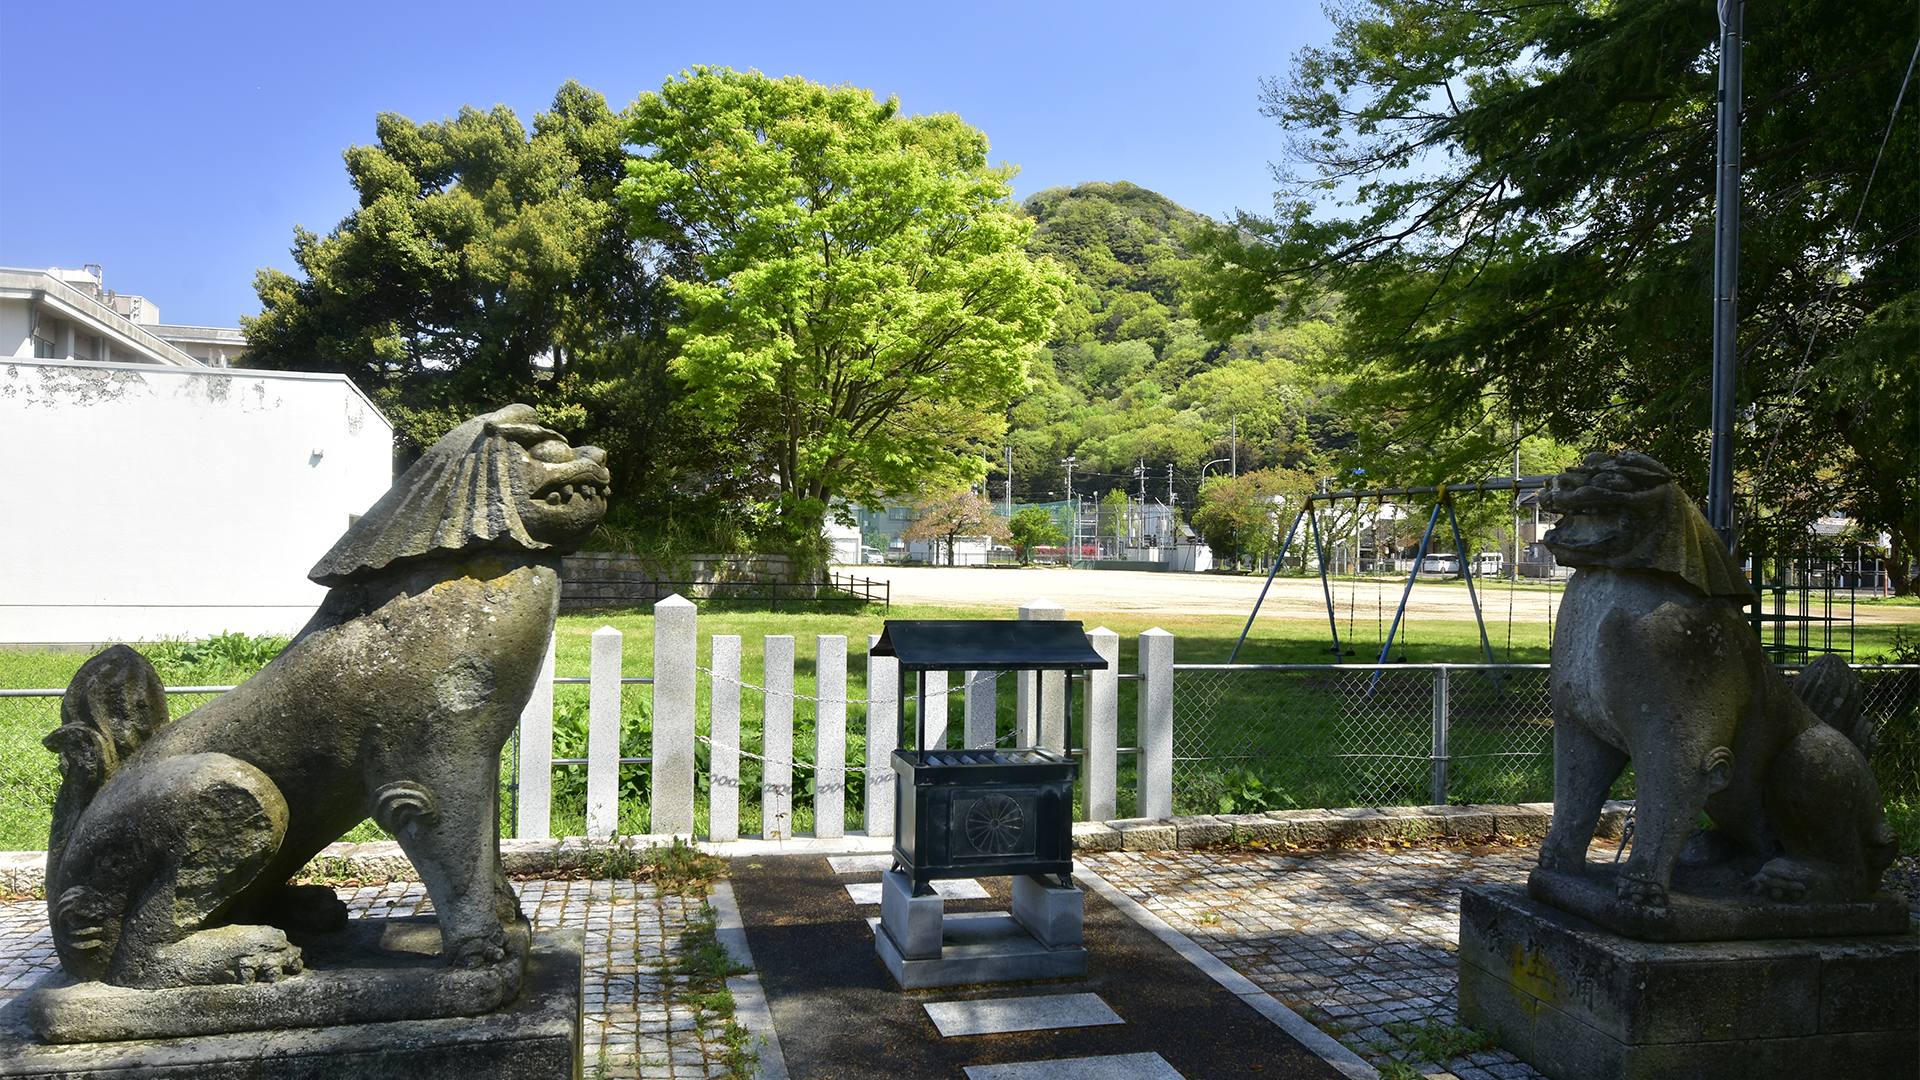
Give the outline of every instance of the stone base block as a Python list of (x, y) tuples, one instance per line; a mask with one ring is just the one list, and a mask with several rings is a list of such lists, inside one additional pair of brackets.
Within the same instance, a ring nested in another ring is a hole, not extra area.
[(1088, 957), (1085, 947), (1047, 948), (1008, 913), (968, 913), (945, 917), (942, 927), (942, 948), (936, 959), (912, 959), (904, 957), (878, 918), (868, 920), (875, 934), (876, 952), (900, 987), (907, 990), (992, 983), (1086, 977)]
[(1012, 877), (1012, 916), (1043, 945), (1050, 949), (1077, 947), (1083, 945), (1084, 895), (1079, 888), (1059, 885), (1040, 878), (1024, 875)]
[[(474, 1017), (354, 1024), (181, 1038), (49, 1045), (38, 1040), (28, 1023), (28, 1012), (38, 987), (0, 1007), (0, 1076), (56, 1080), (366, 1080), (406, 1077), (410, 1080), (526, 1080), (581, 1076), (583, 934), (576, 929), (534, 933), (522, 994), (498, 1010)], [(43, 982), (64, 982), (64, 974), (56, 973)]]
[(896, 871), (890, 870), (883, 874), (881, 897), (881, 923), (895, 950), (905, 957), (912, 960), (936, 959), (941, 955), (944, 898), (938, 893), (914, 897), (912, 879)]
[(1920, 1052), (1920, 935), (1908, 932), (1881, 936), (1670, 943), (1634, 941), (1534, 900), (1516, 886), (1468, 886), (1462, 893), (1459, 965), (1459, 1016), (1467, 1026), (1496, 1031), (1501, 1045), (1555, 1080), (1620, 1080), (1661, 1077), (1738, 1080), (1767, 1076), (1843, 1076), (1851, 1080), (1912, 1080)]

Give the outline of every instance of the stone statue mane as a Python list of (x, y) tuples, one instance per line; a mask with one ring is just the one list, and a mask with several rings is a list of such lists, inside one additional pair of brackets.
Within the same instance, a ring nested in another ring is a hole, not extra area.
[(311, 580), (328, 587), (361, 581), (398, 564), (430, 555), (492, 550), (538, 551), (553, 547), (553, 534), (571, 535), (564, 518), (577, 492), (591, 502), (607, 496), (602, 453), (577, 457), (561, 435), (538, 424), (535, 409), (518, 404), (464, 422), (435, 443), (365, 515), (355, 522), (308, 574)]
[(1744, 607), (1757, 599), (1740, 566), (1693, 503), (1674, 482), (1674, 476), (1658, 461), (1630, 449), (1614, 457), (1589, 454), (1584, 464), (1559, 475), (1541, 497), (1542, 509), (1568, 518), (1543, 540), (1558, 562), (1570, 566), (1653, 571), (1681, 579), (1704, 596), (1724, 598)]
[[(50, 838), (47, 892), (53, 943), (65, 971), (82, 985), (37, 994), (32, 1019), (39, 1033), (91, 1031), (99, 984), (145, 990), (302, 979), (302, 950), (287, 935), (337, 935), (347, 923), (345, 908), (329, 888), (287, 884), (315, 854), (369, 816), (394, 835), (421, 876), (436, 912), (439, 952), (448, 966), (490, 973), (460, 1000), (467, 1015), (493, 1008), (517, 994), (529, 930), (498, 857), (499, 755), (538, 679), (558, 608), (560, 558), (588, 534), (606, 510), (605, 453), (593, 447), (571, 447), (526, 405), (513, 405), (462, 424), (441, 440), (321, 559), (311, 576), (331, 591), (293, 643), (249, 681), (170, 723), (154, 668), (135, 651), (118, 645), (83, 664), (62, 702), (62, 725), (43, 740), (59, 756), (63, 779)], [(391, 995), (369, 1014), (368, 997), (345, 991), (353, 1009), (330, 1020), (307, 1011), (251, 1013), (233, 1030), (447, 1015), (434, 991)], [(114, 1005), (115, 1017), (148, 1016), (147, 1038), (180, 1033), (191, 1012), (136, 996)]]

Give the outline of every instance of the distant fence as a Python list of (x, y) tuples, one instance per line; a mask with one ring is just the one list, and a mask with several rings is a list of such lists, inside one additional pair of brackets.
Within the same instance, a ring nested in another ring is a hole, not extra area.
[[(1553, 794), (1549, 670), (1546, 665), (1176, 665), (1174, 635), (1155, 629), (1139, 635), (1137, 671), (1119, 671), (1119, 635), (1096, 628), (1088, 640), (1114, 666), (1086, 674), (1066, 718), (1061, 679), (982, 673), (931, 674), (930, 740), (946, 746), (1043, 745), (1073, 753), (1084, 762), (1076, 816), (1090, 820), (1291, 808), (1548, 801)], [(652, 676), (622, 676), (620, 632), (609, 627), (594, 632), (589, 676), (555, 678), (552, 655), (503, 762), (503, 827), (522, 837), (638, 832), (696, 834), (722, 841), (744, 835), (836, 837), (852, 829), (890, 836), (893, 824), (892, 750), (900, 727), (895, 660), (850, 654), (845, 636), (815, 637), (811, 694), (797, 692), (795, 639), (787, 634), (764, 637), (759, 671), (743, 671), (740, 637), (714, 635), (701, 656), (695, 605), (671, 596), (655, 607)], [(39, 739), (57, 725), (60, 689), (0, 690), (0, 824), (11, 847), (42, 845), (59, 773)], [(1873, 758), (1885, 798), (1920, 804), (1920, 665), (1856, 665), (1881, 740)], [(228, 687), (175, 687), (168, 690), (177, 717)]]

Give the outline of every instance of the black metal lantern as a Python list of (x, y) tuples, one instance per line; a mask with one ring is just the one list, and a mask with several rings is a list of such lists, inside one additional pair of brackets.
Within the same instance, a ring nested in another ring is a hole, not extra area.
[[(891, 757), (897, 783), (894, 857), (919, 894), (935, 879), (1009, 875), (1056, 875), (1065, 885), (1072, 870), (1073, 788), (1079, 765), (1067, 754), (1040, 748), (950, 750), (926, 747), (927, 701), (925, 671), (1065, 671), (1067, 717), (1072, 715), (1072, 672), (1107, 668), (1107, 662), (1089, 644), (1080, 621), (889, 620), (871, 655), (895, 657), (899, 661), (900, 747)], [(909, 726), (904, 712), (910, 674), (915, 683), (915, 722)], [(1037, 713), (1042, 695), (1034, 694)]]

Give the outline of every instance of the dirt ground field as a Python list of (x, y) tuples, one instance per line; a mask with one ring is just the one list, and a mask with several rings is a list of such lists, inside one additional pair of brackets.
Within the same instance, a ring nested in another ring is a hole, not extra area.
[[(1259, 597), (1264, 578), (1204, 574), (1085, 570), (1040, 567), (1002, 568), (861, 566), (842, 568), (837, 572), (890, 583), (893, 602), (1008, 610), (1043, 596), (1075, 614), (1120, 611), (1197, 615), (1246, 615)], [(1475, 582), (1486, 618), (1506, 621), (1545, 623), (1557, 613), (1560, 591), (1530, 585), (1511, 590), (1501, 581)], [(1317, 620), (1325, 618), (1326, 600), (1319, 580), (1276, 579), (1260, 608), (1260, 618)], [(1389, 620), (1404, 588), (1404, 579), (1357, 582), (1335, 581), (1332, 587), (1337, 612), (1370, 615), (1383, 608)], [(1416, 583), (1408, 607), (1410, 618), (1471, 620), (1473, 615), (1467, 589), (1461, 584), (1430, 584)], [(1920, 623), (1920, 608), (1861, 608), (1856, 609), (1856, 624)]]

